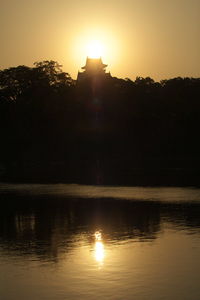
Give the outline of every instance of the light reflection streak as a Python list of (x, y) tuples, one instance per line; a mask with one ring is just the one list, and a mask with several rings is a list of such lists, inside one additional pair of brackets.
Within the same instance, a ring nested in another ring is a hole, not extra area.
[(98, 265), (103, 265), (103, 263), (105, 255), (104, 245), (102, 241), (102, 236), (100, 231), (96, 231), (94, 235), (95, 237), (95, 241), (96, 239), (95, 243), (94, 252), (95, 260), (100, 264)]

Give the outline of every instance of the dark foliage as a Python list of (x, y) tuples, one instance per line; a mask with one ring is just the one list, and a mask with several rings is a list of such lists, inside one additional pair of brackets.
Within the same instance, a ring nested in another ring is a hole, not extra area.
[[(137, 77), (135, 81), (110, 77), (87, 81), (77, 84), (68, 74), (63, 72), (60, 65), (53, 61), (36, 62), (34, 67), (20, 66), (0, 71), (0, 131), (1, 137), (0, 160), (2, 168), (9, 174), (17, 170), (19, 176), (30, 178), (47, 179), (57, 172), (54, 178), (64, 178), (71, 181), (77, 181), (81, 178), (87, 177), (89, 182), (110, 182), (115, 181), (115, 174), (121, 174), (125, 183), (131, 171), (131, 178), (140, 172), (147, 173), (150, 169), (156, 178), (161, 176), (163, 170), (173, 169), (177, 172), (181, 169), (187, 170), (187, 175), (191, 172), (199, 173), (200, 157), (200, 143), (198, 138), (200, 113), (200, 78), (177, 78), (156, 82), (149, 77), (145, 78)], [(93, 180), (94, 174), (98, 173), (97, 179)], [(36, 165), (40, 171), (36, 171)]]

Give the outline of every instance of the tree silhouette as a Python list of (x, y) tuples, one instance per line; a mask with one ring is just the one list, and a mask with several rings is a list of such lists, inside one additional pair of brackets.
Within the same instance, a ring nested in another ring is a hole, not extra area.
[[(93, 179), (89, 176), (89, 172), (97, 169), (95, 160), (104, 161), (104, 167), (107, 173), (111, 172), (110, 178), (114, 178), (116, 174), (128, 164), (131, 171), (137, 168), (156, 170), (170, 166), (174, 168), (190, 169), (194, 165), (193, 172), (197, 172), (200, 161), (200, 143), (198, 137), (200, 110), (200, 78), (183, 78), (179, 77), (156, 82), (150, 77), (137, 77), (134, 82), (128, 78), (124, 79), (109, 76), (101, 78), (100, 82), (93, 88), (93, 80), (86, 81), (79, 85), (71, 78), (69, 74), (62, 71), (62, 66), (54, 61), (35, 62), (34, 67), (20, 66), (7, 69), (0, 71), (0, 131), (2, 146), (0, 150), (0, 164), (4, 165), (7, 171), (12, 165), (12, 173), (16, 165), (22, 170), (22, 166), (26, 166), (37, 162), (40, 166), (45, 161), (50, 165), (54, 163), (64, 166), (62, 173), (60, 168), (58, 173), (75, 180), (80, 177)], [(84, 162), (88, 163), (83, 167)]]

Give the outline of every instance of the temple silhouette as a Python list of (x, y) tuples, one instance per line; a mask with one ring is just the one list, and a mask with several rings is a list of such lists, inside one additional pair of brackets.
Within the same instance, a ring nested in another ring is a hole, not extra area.
[(82, 81), (93, 79), (102, 79), (111, 77), (111, 75), (109, 71), (107, 74), (106, 69), (107, 65), (102, 62), (102, 58), (91, 58), (87, 57), (85, 66), (82, 67), (83, 72), (78, 72), (77, 79), (77, 83), (84, 82)]

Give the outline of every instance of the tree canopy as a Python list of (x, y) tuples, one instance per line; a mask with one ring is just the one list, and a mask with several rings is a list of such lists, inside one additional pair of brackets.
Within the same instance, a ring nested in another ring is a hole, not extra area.
[(98, 77), (92, 82), (85, 81), (81, 86), (74, 81), (68, 73), (62, 71), (62, 66), (54, 61), (35, 62), (33, 67), (21, 66), (0, 70), (0, 132), (1, 136), (0, 163), (12, 163), (32, 161), (76, 161), (78, 157), (90, 159), (98, 154), (103, 160), (109, 157), (116, 157), (131, 158), (133, 165), (137, 165), (139, 160), (143, 165), (144, 160), (160, 159), (166, 162), (170, 159), (176, 159), (182, 157), (185, 163), (188, 157), (196, 157), (200, 160), (200, 143), (198, 138), (200, 111), (200, 78), (174, 78), (156, 82), (150, 77), (143, 78), (138, 76), (135, 80), (107, 77), (98, 82)]

